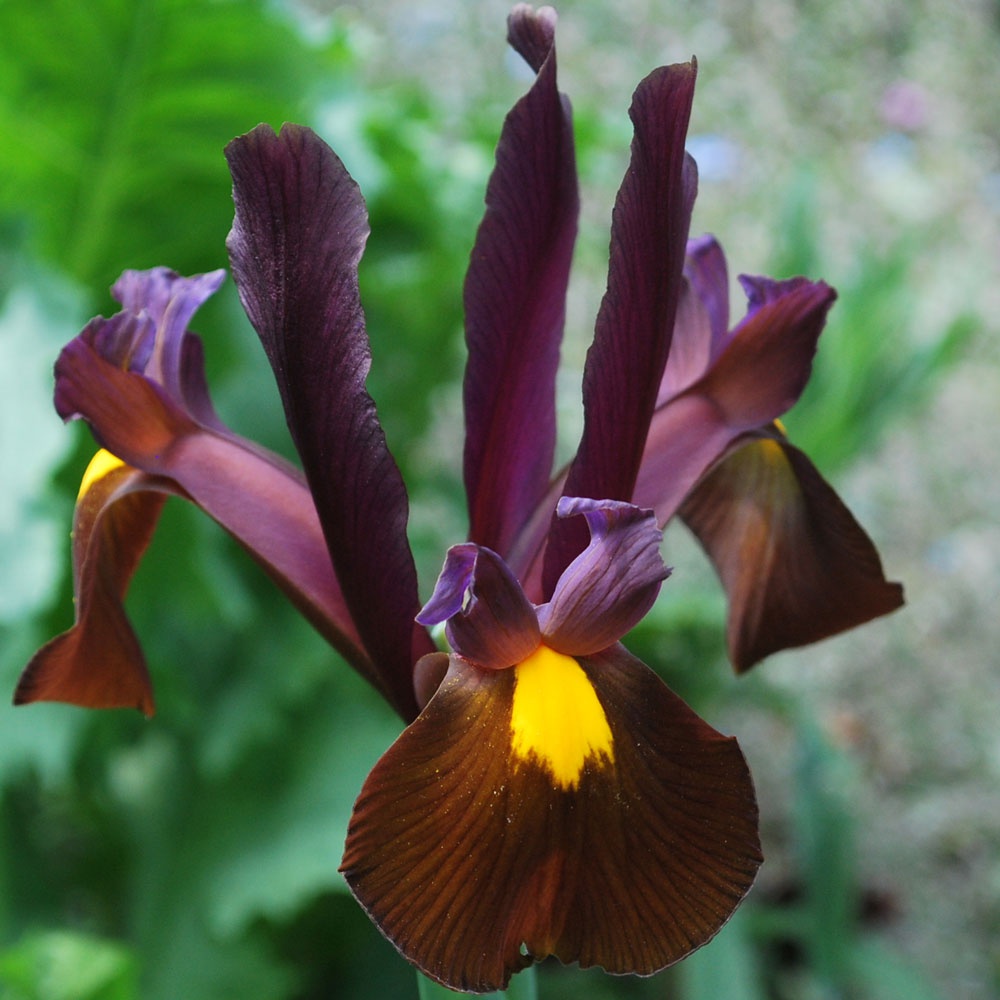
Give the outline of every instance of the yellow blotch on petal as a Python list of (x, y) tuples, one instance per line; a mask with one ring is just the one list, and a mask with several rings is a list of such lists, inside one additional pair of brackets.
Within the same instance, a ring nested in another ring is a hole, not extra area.
[(83, 476), (78, 494), (78, 501), (83, 498), (94, 484), (108, 474), (125, 465), (123, 461), (105, 449), (100, 449), (92, 458)]
[(771, 439), (763, 439), (755, 443), (760, 454), (768, 465), (773, 466), (787, 466), (787, 460), (783, 449), (779, 443)]
[(511, 719), (511, 748), (515, 760), (524, 761), (532, 760), (545, 768), (556, 786), (564, 790), (576, 788), (587, 761), (600, 766), (610, 764), (614, 758), (612, 734), (603, 708), (587, 675), (575, 659), (541, 644), (532, 655), (514, 667), (515, 681)]

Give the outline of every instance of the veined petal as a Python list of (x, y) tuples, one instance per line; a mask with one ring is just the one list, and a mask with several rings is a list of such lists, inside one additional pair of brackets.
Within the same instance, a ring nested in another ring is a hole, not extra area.
[(468, 354), (464, 388), (466, 431), (464, 475), (469, 507), (470, 539), (507, 557), (513, 537), (546, 490), (552, 469), (555, 440), (555, 379), (565, 316), (565, 299), (579, 207), (570, 107), (556, 87), (555, 12), (549, 7), (536, 11), (520, 3), (509, 16), (509, 42), (539, 74), (530, 91), (516, 104), (506, 119), (496, 152), (496, 166), (486, 191), (486, 211), (472, 252), (464, 292)]
[(23, 672), (14, 695), (15, 705), (40, 701), (60, 701), (93, 708), (134, 707), (151, 716), (154, 710), (152, 686), (141, 649), (121, 604), (140, 558), (149, 544), (166, 496), (162, 484), (104, 452), (97, 453), (85, 477), (74, 514), (73, 543), (75, 625), (40, 648)]
[[(589, 724), (599, 748), (585, 753), (574, 782), (559, 781), (543, 736), (532, 750), (530, 723), (514, 722), (519, 682), (515, 671), (480, 671), (458, 658), (434, 698), (375, 766), (359, 797), (349, 830), (342, 870), (354, 894), (391, 942), (427, 975), (453, 989), (480, 992), (505, 988), (512, 973), (547, 955), (616, 973), (652, 974), (708, 941), (729, 917), (751, 884), (761, 860), (753, 786), (737, 743), (711, 729), (641, 663), (617, 645), (599, 655), (576, 661), (572, 695), (546, 707), (558, 716), (561, 707), (592, 713), (592, 697), (599, 713)], [(544, 683), (525, 697), (549, 691)]]
[(702, 377), (660, 406), (653, 415), (634, 494), (634, 503), (655, 509), (659, 524), (666, 524), (698, 480), (739, 436), (767, 425), (787, 411), (797, 399), (808, 380), (817, 342), (836, 294), (828, 285), (800, 280), (784, 283), (781, 293), (753, 307)]
[(156, 477), (163, 489), (190, 499), (225, 528), (255, 557), (320, 633), (389, 699), (404, 717), (412, 708), (373, 665), (365, 652), (330, 562), (313, 500), (301, 474), (282, 459), (233, 434), (206, 429), (190, 417), (159, 385), (136, 373), (123, 370), (103, 358), (91, 344), (105, 321), (95, 321), (62, 351), (56, 365), (56, 401), (63, 419), (78, 417), (86, 420), (101, 445), (130, 465)]
[[(608, 287), (598, 316), (594, 342), (587, 356), (583, 387), (585, 422), (581, 442), (568, 474), (565, 495), (631, 500), (649, 427), (668, 355), (680, 291), (686, 243), (696, 188), (696, 167), (683, 150), (695, 84), (696, 66), (694, 62), (654, 70), (637, 88), (630, 113), (635, 127), (631, 161), (617, 199), (613, 215)], [(545, 595), (550, 595), (565, 567), (586, 547), (586, 532), (572, 522), (553, 520), (543, 574)]]
[(236, 215), (228, 243), (234, 275), (244, 307), (263, 343), (279, 384), (288, 423), (318, 509), (330, 554), (348, 606), (369, 657), (392, 687), (394, 703), (410, 718), (417, 713), (411, 671), (416, 658), (435, 649), (425, 630), (413, 623), (419, 607), (416, 572), (406, 534), (408, 501), (401, 475), (389, 451), (366, 383), (371, 357), (358, 290), (357, 268), (368, 233), (367, 213), (360, 192), (336, 155), (310, 129), (286, 124), (278, 136), (264, 124), (230, 143), (225, 152), (233, 175)]
[(522, 660), (537, 648), (541, 640), (537, 617), (511, 570), (496, 552), (472, 543), (451, 547), (431, 598), (416, 618), (420, 623), (428, 626), (447, 621), (446, 635), (455, 651), (485, 669), (504, 669)]
[(670, 572), (660, 556), (661, 534), (652, 511), (644, 510), (627, 503), (562, 497), (556, 511), (561, 518), (582, 514), (590, 531), (591, 543), (567, 568), (557, 583), (550, 602), (538, 609), (538, 619), (545, 642), (561, 653), (577, 656), (595, 653), (613, 644), (642, 619), (654, 604), (662, 582)]
[(877, 550), (857, 521), (804, 454), (776, 432), (751, 438), (716, 465), (686, 499), (679, 513), (709, 553), (729, 598), (727, 637), (730, 659), (737, 671), (745, 671), (772, 652), (817, 641), (895, 610), (904, 603), (902, 587), (885, 579)]

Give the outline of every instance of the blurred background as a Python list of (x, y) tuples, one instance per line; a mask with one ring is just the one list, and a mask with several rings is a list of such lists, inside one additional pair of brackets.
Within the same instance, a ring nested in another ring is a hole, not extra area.
[[(668, 531), (664, 557), (676, 568), (655, 610), (628, 642), (715, 726), (739, 736), (758, 783), (767, 862), (749, 899), (712, 945), (651, 980), (617, 979), (547, 963), (538, 975), (541, 1000), (570, 997), (700, 1000), (973, 1000), (1000, 996), (1000, 625), (1000, 465), (1000, 5), (994, 0), (620, 0), (612, 5), (567, 0), (559, 6), (560, 82), (574, 103), (584, 204), (565, 349), (561, 439), (567, 456), (579, 432), (579, 375), (604, 283), (611, 202), (628, 158), (630, 92), (652, 67), (698, 55), (700, 72), (689, 144), (702, 176), (692, 232), (714, 231), (727, 250), (731, 271), (824, 278), (840, 290), (808, 393), (785, 423), (876, 539), (889, 577), (906, 583), (908, 606), (892, 617), (816, 647), (783, 653), (737, 680), (723, 657), (724, 602), (714, 576), (681, 526)], [(123, 268), (167, 264), (187, 274), (223, 266), (232, 205), (222, 146), (260, 121), (311, 123), (335, 148), (365, 191), (373, 226), (361, 282), (375, 358), (369, 385), (412, 493), (412, 532), (426, 597), (447, 545), (465, 536), (460, 476), (461, 283), (502, 118), (531, 77), (504, 45), (507, 4), (498, 0), (368, 0), (363, 4), (205, 0), (0, 0), (0, 691), (10, 692), (34, 648), (72, 622), (68, 534), (77, 483), (94, 446), (84, 426), (63, 427), (51, 407), (51, 363), (90, 316), (115, 310), (107, 290)], [(60, 704), (0, 709), (0, 997), (22, 1000), (317, 1000), (338, 997), (417, 997), (415, 976), (351, 901), (337, 872), (349, 809), (369, 767), (400, 729), (394, 717), (279, 597), (254, 564), (212, 522), (172, 500), (127, 603), (157, 686), (158, 714), (90, 713)], [(289, 455), (277, 391), (230, 283), (198, 316), (217, 408), (232, 428)]]

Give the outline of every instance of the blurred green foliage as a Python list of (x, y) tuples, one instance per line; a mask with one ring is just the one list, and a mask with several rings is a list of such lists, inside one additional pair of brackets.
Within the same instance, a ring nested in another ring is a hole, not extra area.
[[(221, 266), (232, 209), (222, 146), (260, 121), (305, 120), (325, 131), (367, 193), (373, 232), (361, 279), (375, 357), (371, 381), (394, 450), (414, 491), (413, 536), (422, 573), (435, 572), (443, 546), (463, 532), (454, 412), (461, 373), (461, 282), (499, 122), (462, 114), (426, 85), (403, 79), (366, 92), (357, 83), (369, 41), (348, 12), (315, 33), (263, 0), (3, 1), (0, 5), (0, 392), (4, 489), (0, 503), (0, 678), (9, 692), (34, 648), (70, 623), (67, 533), (76, 482), (92, 446), (82, 428), (65, 431), (49, 408), (50, 365), (61, 343), (73, 337), (122, 268), (165, 264), (189, 272)], [(128, 601), (156, 683), (159, 714), (149, 723), (129, 713), (90, 714), (58, 704), (0, 711), (0, 995), (21, 1000), (196, 1000), (417, 996), (413, 976), (346, 894), (337, 870), (348, 815), (367, 770), (398, 732), (396, 719), (290, 610), (239, 547), (192, 511), (172, 501)], [(931, 998), (918, 975), (862, 927), (860, 877), (850, 818), (848, 759), (823, 736), (804, 705), (788, 705), (762, 680), (736, 690), (721, 661), (722, 602), (708, 585), (688, 589), (639, 629), (633, 646), (698, 707), (719, 706), (748, 696), (796, 729), (800, 757), (791, 789), (796, 880), (787, 899), (750, 902), (709, 947), (672, 972), (645, 982), (544, 966), (539, 993), (544, 1000), (573, 996), (751, 1000), (773, 997)], [(813, 387), (788, 425), (827, 473), (842, 467), (925, 395), (975, 327), (972, 314), (957, 313), (916, 345), (909, 336), (915, 303), (910, 293), (919, 246), (907, 231), (887, 247), (862, 247), (824, 342)], [(199, 317), (217, 402), (228, 423), (275, 449), (290, 450), (270, 376), (230, 288)], [(822, 273), (827, 266), (813, 177), (805, 166), (778, 204), (784, 237), (774, 248), (775, 273)], [(622, 135), (581, 110), (580, 165), (601, 173), (606, 142)]]

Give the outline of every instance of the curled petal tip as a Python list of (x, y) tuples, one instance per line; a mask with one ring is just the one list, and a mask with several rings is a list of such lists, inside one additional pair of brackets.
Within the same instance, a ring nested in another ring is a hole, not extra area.
[(432, 625), (447, 621), (446, 633), (453, 648), (461, 655), (487, 669), (504, 669), (513, 665), (531, 653), (540, 643), (540, 635), (535, 612), (507, 564), (493, 550), (467, 542), (450, 549), (432, 597), (416, 618), (421, 624)]
[(543, 6), (536, 9), (525, 3), (518, 3), (508, 16), (508, 42), (529, 64), (536, 73), (540, 71), (542, 65), (554, 46), (557, 14), (552, 6)]

